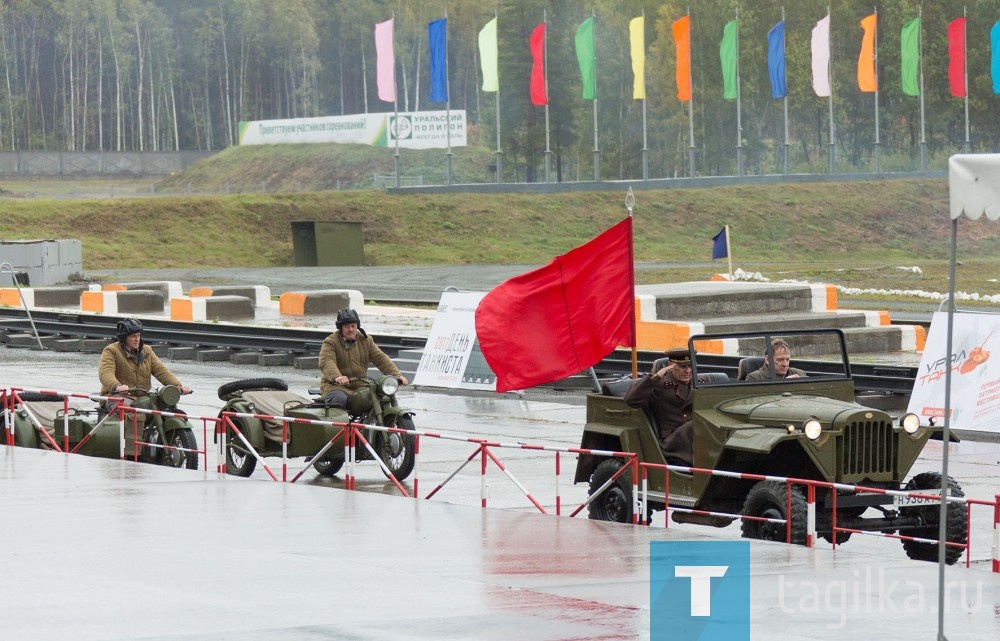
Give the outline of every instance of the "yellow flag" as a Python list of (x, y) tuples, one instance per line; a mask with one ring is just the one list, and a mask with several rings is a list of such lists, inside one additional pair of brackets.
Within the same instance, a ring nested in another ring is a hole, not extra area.
[(644, 69), (645, 60), (644, 43), (644, 17), (640, 16), (631, 20), (629, 28), (630, 32), (631, 56), (633, 75), (634, 73), (634, 85), (633, 98), (637, 100), (642, 100), (646, 98), (645, 92)]

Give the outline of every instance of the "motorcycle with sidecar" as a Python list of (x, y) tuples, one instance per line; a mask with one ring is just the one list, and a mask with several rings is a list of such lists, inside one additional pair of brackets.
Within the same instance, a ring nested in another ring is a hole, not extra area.
[[(76, 399), (56, 394), (33, 392), (19, 392), (9, 396), (8, 435), (17, 446), (54, 450), (107, 458), (119, 458), (122, 452), (119, 431), (119, 412), (112, 410), (109, 414), (99, 403), (87, 408)], [(141, 412), (126, 412), (124, 423), (124, 457), (177, 468), (198, 469), (198, 447), (192, 426), (177, 406), (181, 393), (179, 387), (168, 385), (156, 390), (131, 388), (127, 395), (130, 407), (174, 414), (169, 415)], [(141, 442), (136, 452), (136, 435)]]
[[(349, 423), (380, 426), (408, 431), (414, 431), (413, 411), (399, 406), (396, 397), (399, 384), (394, 376), (383, 376), (376, 378), (352, 378), (351, 383), (359, 381), (365, 384), (349, 397), (346, 409), (326, 405), (316, 389), (310, 389), (311, 399), (289, 391), (287, 383), (280, 379), (249, 379), (233, 381), (220, 386), (217, 394), (226, 404), (219, 416), (221, 420), (228, 411), (242, 416), (227, 417), (232, 424), (222, 423), (226, 433), (226, 469), (229, 474), (248, 477), (255, 471), (258, 457), (312, 457), (312, 465), (322, 475), (331, 476), (339, 472), (345, 462), (345, 426)], [(388, 431), (365, 428), (361, 432), (387, 470), (400, 482), (412, 473), (415, 460), (415, 437), (400, 431)], [(370, 450), (357, 442), (355, 449), (355, 461), (374, 460)], [(340, 424), (332, 425), (278, 420), (262, 417), (285, 417)], [(330, 441), (334, 442), (321, 456), (317, 456)]]

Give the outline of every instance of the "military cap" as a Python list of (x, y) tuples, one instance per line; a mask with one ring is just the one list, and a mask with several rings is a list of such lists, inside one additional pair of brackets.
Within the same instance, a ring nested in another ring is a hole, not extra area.
[(691, 365), (691, 357), (690, 350), (685, 347), (683, 348), (677, 348), (665, 351), (665, 354), (669, 359), (671, 363), (675, 363), (683, 365)]

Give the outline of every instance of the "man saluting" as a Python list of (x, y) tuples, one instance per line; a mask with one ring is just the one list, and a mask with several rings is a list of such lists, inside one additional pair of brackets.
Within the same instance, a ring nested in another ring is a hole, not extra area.
[(673, 465), (691, 466), (693, 446), (692, 436), (693, 428), (691, 417), (692, 411), (692, 396), (691, 392), (692, 366), (689, 348), (667, 350), (668, 364), (651, 375), (638, 379), (624, 395), (624, 401), (632, 408), (648, 408), (654, 417), (659, 431), (659, 444), (667, 463)]

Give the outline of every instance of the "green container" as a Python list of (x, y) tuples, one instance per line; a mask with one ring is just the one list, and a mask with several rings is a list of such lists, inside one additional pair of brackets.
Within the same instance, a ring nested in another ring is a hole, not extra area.
[(363, 232), (361, 222), (304, 221), (291, 222), (295, 266), (303, 267), (316, 266), (364, 266)]

